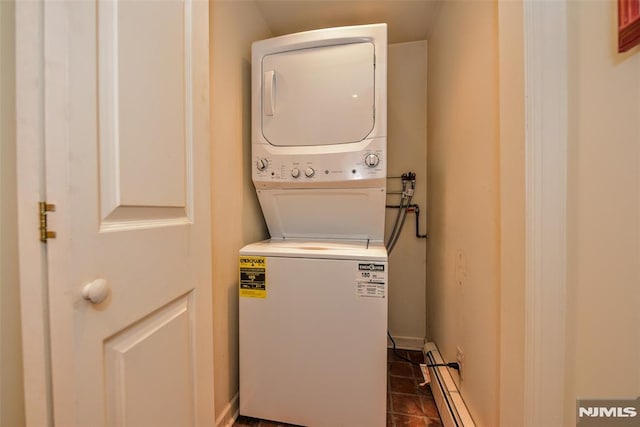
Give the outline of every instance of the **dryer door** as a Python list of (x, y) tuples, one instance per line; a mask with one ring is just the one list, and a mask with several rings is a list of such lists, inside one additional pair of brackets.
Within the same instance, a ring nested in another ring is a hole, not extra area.
[(375, 119), (374, 56), (374, 47), (371, 42), (319, 47), (278, 53), (264, 56), (262, 62), (262, 134), (270, 144), (277, 146), (310, 146), (357, 142), (366, 138), (373, 128)]

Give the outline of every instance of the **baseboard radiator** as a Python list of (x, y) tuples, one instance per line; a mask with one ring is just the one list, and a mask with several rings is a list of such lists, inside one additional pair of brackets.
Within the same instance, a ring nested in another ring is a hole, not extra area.
[[(428, 368), (431, 380), (430, 385), (444, 427), (475, 427), (475, 424), (449, 371), (450, 368), (444, 366)], [(423, 351), (427, 365), (445, 363), (435, 343), (429, 342), (424, 345)]]

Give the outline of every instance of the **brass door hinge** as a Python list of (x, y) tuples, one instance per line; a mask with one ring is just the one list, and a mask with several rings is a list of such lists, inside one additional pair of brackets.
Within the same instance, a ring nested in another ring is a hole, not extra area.
[(39, 207), (40, 229), (40, 240), (46, 243), (48, 239), (52, 238), (56, 238), (56, 231), (49, 231), (47, 227), (47, 212), (55, 212), (55, 205), (44, 202), (39, 202)]

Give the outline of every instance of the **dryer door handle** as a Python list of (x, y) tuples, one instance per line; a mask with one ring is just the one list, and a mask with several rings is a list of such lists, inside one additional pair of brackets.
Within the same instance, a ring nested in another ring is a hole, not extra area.
[(264, 73), (264, 81), (263, 106), (264, 114), (268, 116), (273, 116), (275, 112), (275, 70), (270, 70), (265, 72)]

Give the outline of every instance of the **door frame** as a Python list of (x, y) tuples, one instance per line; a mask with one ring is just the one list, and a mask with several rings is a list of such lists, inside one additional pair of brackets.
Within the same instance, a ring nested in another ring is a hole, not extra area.
[(25, 410), (26, 426), (53, 426), (48, 308), (47, 247), (40, 241), (38, 209), (38, 202), (46, 200), (44, 141), (45, 133), (44, 122), (46, 103), (44, 95), (45, 83), (44, 40), (44, 3), (40, 1), (28, 2), (16, 2), (15, 10), (16, 52), (16, 116), (18, 227), (19, 269)]
[(566, 304), (567, 276), (567, 217), (566, 213), (567, 193), (568, 97), (567, 0), (548, 1), (523, 0), (525, 115), (525, 243), (524, 388), (524, 423), (526, 427), (563, 425), (565, 402)]
[[(525, 100), (525, 242), (525, 311), (522, 318), (525, 333), (524, 418), (526, 426), (546, 425), (559, 427), (563, 422), (565, 375), (566, 259), (567, 85), (567, 41), (566, 0), (551, 1), (523, 0)], [(42, 1), (16, 3), (16, 131), (17, 153), (19, 254), (26, 426), (53, 426), (48, 314), (47, 275), (47, 249), (39, 240), (37, 203), (46, 199), (46, 184), (44, 178), (44, 119), (47, 105), (45, 97), (44, 27), (45, 5)]]

